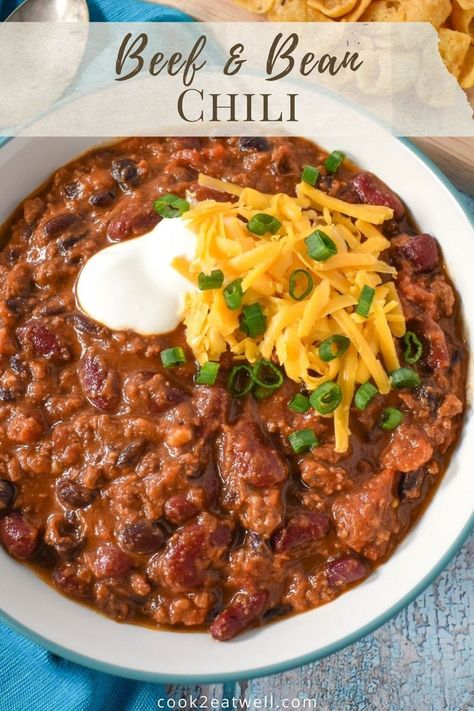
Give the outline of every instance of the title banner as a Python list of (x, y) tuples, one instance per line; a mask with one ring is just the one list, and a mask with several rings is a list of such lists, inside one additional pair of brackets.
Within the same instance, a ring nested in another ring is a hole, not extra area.
[(271, 135), (316, 132), (320, 136), (350, 133), (370, 134), (374, 120), (395, 135), (474, 135), (472, 111), (464, 92), (446, 69), (439, 55), (437, 34), (430, 25), (410, 23), (351, 24), (335, 23), (306, 24), (236, 23), (150, 23), (144, 24), (6, 23), (0, 26), (0, 132), (4, 135), (45, 136), (204, 135)]

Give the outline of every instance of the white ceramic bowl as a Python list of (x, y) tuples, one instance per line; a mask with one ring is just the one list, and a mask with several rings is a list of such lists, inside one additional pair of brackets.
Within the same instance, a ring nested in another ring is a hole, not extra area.
[[(472, 463), (474, 455), (474, 421), (468, 412), (462, 439), (440, 487), (423, 517), (388, 561), (365, 582), (328, 605), (245, 634), (228, 643), (218, 643), (205, 633), (183, 634), (117, 623), (60, 595), (28, 569), (0, 551), (0, 611), (7, 622), (50, 649), (70, 659), (104, 671), (153, 681), (222, 681), (274, 673), (314, 660), (342, 648), (386, 621), (416, 596), (438, 574), (465, 539), (471, 527), (474, 498)], [(403, 197), (423, 231), (433, 233), (441, 243), (447, 264), (464, 304), (470, 347), (473, 352), (474, 298), (474, 243), (472, 226), (446, 179), (418, 152), (406, 142), (399, 141), (374, 125), (370, 137), (332, 137), (323, 141), (327, 148), (341, 148), (361, 166), (375, 172)], [(24, 197), (49, 176), (53, 170), (100, 140), (94, 139), (15, 139), (0, 149), (0, 224)], [(472, 361), (469, 376), (472, 381)]]

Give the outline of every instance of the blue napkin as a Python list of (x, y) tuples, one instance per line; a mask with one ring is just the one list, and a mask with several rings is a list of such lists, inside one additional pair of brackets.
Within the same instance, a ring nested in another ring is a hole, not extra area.
[[(98, 22), (143, 22), (150, 21), (173, 22), (189, 21), (191, 18), (180, 11), (139, 0), (88, 0), (91, 21)], [(21, 4), (21, 0), (0, 0), (0, 20), (2, 21), (17, 7)]]
[[(136, 682), (93, 671), (63, 659), (47, 651), (0, 622), (0, 711), (25, 711), (30, 708), (39, 711), (129, 711), (145, 709), (156, 709), (158, 700), (167, 698), (165, 688), (158, 684)], [(172, 9), (137, 0), (88, 0), (92, 21), (100, 22), (127, 21), (158, 21), (167, 22), (190, 21), (189, 16)], [(4, 19), (20, 4), (20, 0), (0, 0), (0, 21)]]

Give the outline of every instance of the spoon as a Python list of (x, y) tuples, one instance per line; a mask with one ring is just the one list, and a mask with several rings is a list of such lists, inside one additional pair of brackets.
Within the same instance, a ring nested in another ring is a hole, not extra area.
[(24, 2), (9, 15), (5, 21), (16, 22), (81, 22), (85, 23), (89, 21), (89, 12), (86, 0), (24, 0)]

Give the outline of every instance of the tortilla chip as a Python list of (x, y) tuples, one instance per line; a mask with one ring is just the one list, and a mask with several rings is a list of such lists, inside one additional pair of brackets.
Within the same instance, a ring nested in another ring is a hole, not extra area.
[(474, 10), (474, 0), (457, 0), (457, 2), (462, 9), (467, 10)]
[(458, 78), (464, 63), (466, 56), (471, 44), (471, 40), (470, 36), (464, 33), (442, 27), (439, 31), (439, 51), (444, 62), (451, 74)]
[(368, 9), (362, 17), (362, 21), (377, 22), (430, 22), (436, 29), (440, 27), (450, 14), (451, 10), (451, 4), (450, 0), (376, 0)]
[(453, 7), (450, 19), (453, 27), (455, 30), (471, 35), (471, 41), (474, 36), (474, 9), (465, 9), (455, 0), (453, 0)]
[(307, 14), (306, 21), (311, 22), (331, 22), (335, 21), (318, 10), (308, 5), (306, 10)]
[(372, 0), (358, 0), (358, 1), (353, 10), (340, 20), (346, 22), (356, 22), (360, 19), (372, 2)]
[(264, 14), (270, 11), (273, 5), (275, 0), (234, 0), (236, 4), (256, 14)]
[(462, 88), (466, 89), (470, 89), (474, 87), (474, 46), (471, 45), (469, 49), (465, 58), (461, 72), (459, 76), (459, 82)]
[(270, 21), (283, 22), (305, 22), (307, 17), (306, 6), (306, 0), (276, 0), (268, 14), (268, 18)]
[(339, 18), (353, 10), (353, 9), (356, 4), (357, 0), (308, 0), (308, 4), (309, 6), (318, 10), (325, 15), (332, 18)]

